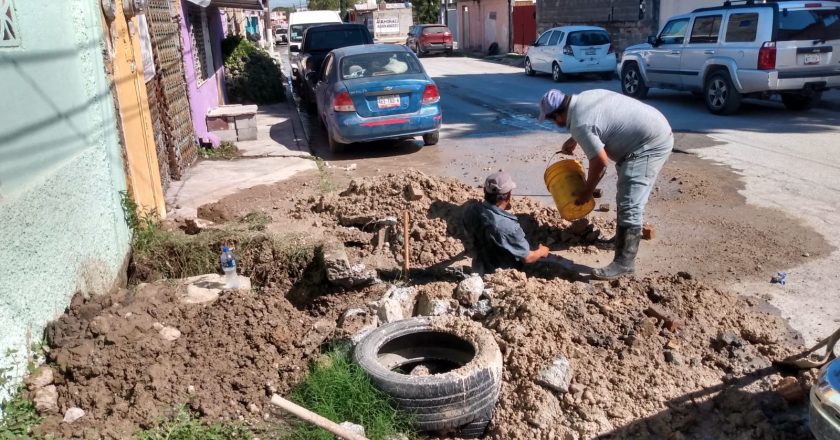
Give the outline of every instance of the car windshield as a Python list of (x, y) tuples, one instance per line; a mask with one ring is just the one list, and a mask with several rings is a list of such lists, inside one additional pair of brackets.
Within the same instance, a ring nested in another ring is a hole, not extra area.
[(610, 40), (608, 34), (602, 31), (579, 31), (577, 32), (571, 32), (568, 37), (567, 44), (573, 46), (586, 46), (605, 45), (610, 44)]
[(448, 32), (448, 28), (444, 26), (432, 26), (428, 27), (424, 27), (422, 33), (425, 34), (440, 34)]
[(793, 41), (804, 40), (821, 41), (836, 40), (840, 39), (840, 12), (836, 9), (810, 9), (808, 10), (799, 10), (793, 11), (783, 10), (780, 15), (777, 41)]
[(341, 72), (343, 80), (402, 74), (418, 74), (423, 72), (422, 68), (414, 57), (410, 53), (404, 52), (380, 52), (376, 53), (371, 53), (347, 56), (342, 59), (341, 64)]
[(332, 29), (327, 31), (317, 30), (310, 31), (307, 35), (307, 38), (305, 50), (312, 52), (320, 51), (327, 52), (337, 48), (365, 44), (370, 42), (366, 30), (355, 26), (348, 29)]
[(336, 24), (334, 23), (308, 23), (304, 24), (298, 24), (290, 26), (290, 38), (292, 42), (301, 42), (303, 38), (304, 31), (311, 27), (328, 24)]

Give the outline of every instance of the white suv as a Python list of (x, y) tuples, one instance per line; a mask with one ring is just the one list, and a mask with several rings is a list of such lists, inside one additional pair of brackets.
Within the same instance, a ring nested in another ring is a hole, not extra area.
[(629, 47), (624, 53), (618, 68), (623, 93), (640, 99), (645, 97), (650, 87), (666, 88), (701, 93), (710, 112), (717, 114), (732, 114), (739, 109), (742, 98), (767, 98), (778, 93), (789, 110), (806, 110), (819, 103), (823, 90), (840, 87), (840, 1), (796, 1), (758, 2), (747, 0), (736, 5), (726, 1), (722, 7), (697, 9), (691, 13), (670, 18), (657, 36), (649, 37), (648, 43)]
[(528, 49), (525, 61), (525, 73), (531, 77), (540, 72), (551, 73), (554, 81), (560, 81), (570, 74), (597, 73), (609, 80), (615, 75), (616, 61), (616, 55), (608, 33), (604, 28), (589, 26), (563, 26), (546, 30)]

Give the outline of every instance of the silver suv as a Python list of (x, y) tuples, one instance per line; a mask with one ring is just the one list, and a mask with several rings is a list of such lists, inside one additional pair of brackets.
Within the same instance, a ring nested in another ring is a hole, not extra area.
[(715, 114), (732, 114), (738, 110), (743, 98), (768, 98), (777, 93), (789, 110), (807, 110), (819, 102), (823, 91), (830, 88), (840, 88), (840, 1), (791, 1), (759, 2), (748, 0), (737, 4), (726, 2), (720, 7), (698, 9), (690, 13), (670, 18), (657, 36), (650, 36), (647, 43), (629, 47), (624, 53), (618, 67), (623, 94), (641, 99), (647, 95), (649, 88), (654, 87), (689, 91), (702, 94), (709, 111)]

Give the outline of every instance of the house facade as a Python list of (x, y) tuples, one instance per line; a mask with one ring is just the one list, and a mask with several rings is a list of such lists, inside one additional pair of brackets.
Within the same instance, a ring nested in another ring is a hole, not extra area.
[(511, 0), (468, 0), (457, 2), (457, 39), (459, 47), (468, 51), (487, 54), (493, 44), (498, 45), (497, 53), (509, 53), (511, 46), (510, 19), (512, 8)]
[(25, 372), (26, 356), (31, 343), (38, 341), (47, 322), (62, 313), (75, 292), (106, 292), (121, 282), (127, 260), (130, 236), (122, 210), (120, 193), (127, 188), (114, 97), (105, 67), (103, 30), (99, 1), (65, 0), (45, 7), (43, 3), (26, 0), (0, 0), (0, 16), (9, 17), (0, 27), (0, 84), (4, 84), (0, 109), (0, 235), (3, 239), (0, 255), (3, 265), (0, 286), (0, 353), (15, 351), (12, 357), (0, 357), (0, 367), (11, 367), (18, 378)]
[(536, 0), (536, 17), (538, 34), (553, 27), (565, 25), (588, 25), (604, 27), (610, 33), (614, 45), (621, 50), (631, 45), (646, 41), (646, 37), (655, 33), (658, 29), (659, 19), (660, 0)]

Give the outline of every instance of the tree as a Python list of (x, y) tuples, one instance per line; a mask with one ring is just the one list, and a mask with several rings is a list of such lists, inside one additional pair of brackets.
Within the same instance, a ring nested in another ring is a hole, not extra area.
[(416, 24), (437, 23), (438, 21), (440, 10), (440, 0), (413, 0), (412, 4), (414, 15), (414, 20)]
[(339, 10), (341, 5), (340, 4), (340, 0), (309, 0), (308, 5), (308, 10)]

